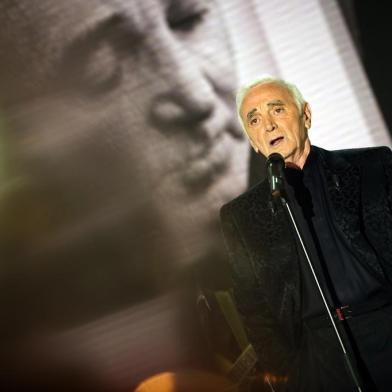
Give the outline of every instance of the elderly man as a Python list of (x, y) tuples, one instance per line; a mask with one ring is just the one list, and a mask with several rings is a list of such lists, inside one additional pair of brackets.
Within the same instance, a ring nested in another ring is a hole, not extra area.
[[(311, 145), (308, 134), (311, 123), (311, 109), (295, 86), (282, 80), (268, 77), (251, 84), (240, 91), (237, 100), (238, 112), (252, 147), (266, 157), (278, 152), (285, 160), (284, 176), (287, 196), (302, 233), (317, 275), (331, 309), (342, 308), (344, 313), (340, 326), (353, 363), (365, 387), (370, 390), (389, 391), (388, 379), (392, 355), (391, 335), (392, 331), (391, 283), (392, 275), (392, 154), (386, 147), (333, 151), (327, 151)], [(221, 216), (223, 230), (231, 262), (235, 299), (258, 357), (260, 368), (266, 379), (275, 389), (299, 391), (352, 391), (356, 388), (345, 366), (343, 355), (301, 248), (282, 205), (271, 208), (269, 183), (265, 180), (222, 207)]]

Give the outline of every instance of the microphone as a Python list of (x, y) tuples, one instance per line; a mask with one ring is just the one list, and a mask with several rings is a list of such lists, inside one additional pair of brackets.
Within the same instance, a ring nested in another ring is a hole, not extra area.
[(273, 153), (269, 155), (266, 162), (267, 176), (270, 187), (271, 195), (274, 197), (278, 197), (282, 196), (282, 192), (284, 189), (284, 172), (285, 164), (283, 156), (278, 153)]

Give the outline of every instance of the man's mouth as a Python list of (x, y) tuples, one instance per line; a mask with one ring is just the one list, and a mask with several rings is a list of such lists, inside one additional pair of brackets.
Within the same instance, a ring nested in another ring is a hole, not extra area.
[(194, 190), (205, 190), (212, 182), (217, 177), (225, 173), (229, 166), (230, 157), (227, 153), (227, 149), (231, 147), (226, 140), (222, 140), (217, 140), (211, 148), (207, 148), (203, 153), (198, 156), (190, 157), (187, 165), (183, 172), (183, 180), (187, 187)]
[(282, 136), (278, 137), (270, 141), (270, 146), (271, 146), (275, 147), (276, 146), (282, 142), (284, 138), (285, 137)]

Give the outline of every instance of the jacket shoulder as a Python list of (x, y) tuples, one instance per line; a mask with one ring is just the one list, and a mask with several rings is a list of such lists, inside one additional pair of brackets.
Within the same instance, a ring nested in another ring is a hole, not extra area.
[(230, 215), (236, 211), (247, 209), (251, 206), (259, 205), (262, 209), (264, 207), (266, 208), (268, 204), (268, 189), (269, 187), (266, 179), (256, 184), (235, 198), (230, 201), (226, 203), (221, 207), (220, 212), (221, 219), (228, 215)]
[(355, 157), (359, 155), (368, 154), (391, 153), (391, 151), (390, 147), (386, 146), (367, 147), (359, 148), (354, 148), (334, 150), (328, 150), (318, 147), (314, 146), (313, 148), (315, 148), (320, 154), (325, 155), (333, 155), (342, 156), (350, 158), (351, 157)]
[(349, 158), (352, 157), (357, 157), (357, 156), (378, 154), (382, 153), (383, 154), (392, 152), (390, 148), (386, 146), (379, 146), (377, 147), (355, 148), (349, 149), (345, 149), (333, 151), (331, 152), (334, 153), (339, 154)]
[(332, 167), (339, 169), (339, 168), (344, 169), (351, 164), (362, 164), (366, 162), (366, 160), (380, 159), (392, 159), (392, 154), (391, 149), (387, 146), (379, 146), (377, 147), (353, 148), (348, 149), (332, 150), (326, 150), (318, 147), (314, 147), (325, 162)]

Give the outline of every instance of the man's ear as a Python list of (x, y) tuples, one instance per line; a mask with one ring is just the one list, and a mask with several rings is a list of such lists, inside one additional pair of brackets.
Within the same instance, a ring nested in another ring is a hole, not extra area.
[(310, 129), (311, 125), (311, 120), (312, 114), (310, 106), (308, 102), (305, 102), (303, 110), (303, 114), (304, 124), (306, 128), (306, 129)]

